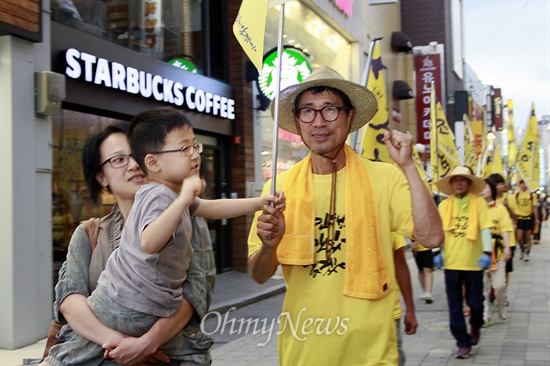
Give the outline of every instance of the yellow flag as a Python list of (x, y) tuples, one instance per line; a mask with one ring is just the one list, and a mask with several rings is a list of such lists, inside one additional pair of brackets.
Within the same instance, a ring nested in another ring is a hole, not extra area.
[(508, 120), (507, 124), (508, 134), (508, 168), (514, 167), (516, 159), (517, 152), (517, 148), (515, 138), (514, 125), (513, 102), (513, 100), (507, 100)]
[(269, 0), (243, 0), (240, 7), (239, 12), (233, 25), (233, 32), (239, 43), (252, 62), (259, 71), (262, 67), (264, 40), (266, 19)]
[(383, 136), (385, 131), (389, 131), (389, 119), (386, 84), (381, 54), (379, 40), (375, 40), (373, 45), (371, 61), (369, 66), (367, 84), (367, 89), (371, 90), (376, 97), (378, 110), (369, 123), (366, 128), (362, 144), (362, 156), (371, 160), (393, 163), (393, 161), (390, 157), (389, 152), (383, 141)]
[(470, 122), (468, 117), (465, 113), (463, 117), (464, 125), (464, 165), (470, 167), (475, 173), (477, 165), (477, 158), (475, 153), (474, 144), (474, 139)]
[(482, 160), (481, 173), (475, 175), (477, 175), (483, 177), (487, 177), (491, 174), (493, 167), (493, 153), (492, 148), (487, 145), (487, 149), (486, 147), (485, 150)]
[(454, 134), (448, 124), (444, 113), (440, 101), (436, 101), (435, 88), (432, 82), (431, 101), (430, 146), (430, 157), (432, 169), (432, 176), (434, 183), (445, 177), (457, 166), (460, 165), (460, 160), (454, 139)]
[(432, 192), (427, 174), (426, 173), (423, 166), (423, 163), (418, 153), (414, 147), (413, 147), (412, 151), (412, 155), (413, 161), (418, 171), (421, 178), (429, 192)]
[(531, 109), (529, 120), (527, 124), (525, 134), (521, 145), (518, 151), (517, 160), (515, 165), (520, 178), (520, 179), (524, 180), (530, 190), (533, 191), (540, 187), (539, 174), (539, 143), (538, 125), (535, 113), (535, 107), (533, 102)]
[(495, 144), (494, 146), (493, 155), (493, 162), (491, 174), (497, 173), (504, 177), (505, 176), (504, 172), (503, 165), (500, 148), (499, 144)]

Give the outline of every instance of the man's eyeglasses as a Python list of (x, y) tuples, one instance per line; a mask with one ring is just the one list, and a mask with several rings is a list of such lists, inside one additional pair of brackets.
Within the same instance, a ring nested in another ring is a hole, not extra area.
[(153, 152), (150, 153), (152, 154), (172, 153), (174, 152), (182, 152), (184, 156), (192, 156), (195, 151), (199, 154), (203, 152), (203, 144), (199, 142), (193, 145), (187, 145), (181, 148), (182, 149), (168, 150)]
[(126, 155), (122, 154), (120, 155), (116, 155), (111, 157), (107, 159), (100, 165), (99, 169), (100, 169), (108, 163), (111, 167), (116, 169), (124, 167), (128, 165), (130, 158), (134, 155), (130, 154)]
[(311, 123), (315, 118), (318, 112), (320, 112), (321, 116), (325, 122), (332, 122), (336, 120), (339, 116), (340, 110), (349, 110), (349, 107), (335, 106), (326, 106), (320, 109), (315, 109), (310, 107), (306, 107), (300, 108), (295, 112), (299, 120), (304, 123)]

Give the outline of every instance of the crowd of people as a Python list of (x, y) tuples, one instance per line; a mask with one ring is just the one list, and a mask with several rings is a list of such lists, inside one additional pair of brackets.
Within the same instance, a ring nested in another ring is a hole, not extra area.
[(47, 347), (42, 365), (100, 365), (117, 364), (140, 365), (171, 361), (181, 365), (210, 365), (212, 339), (201, 332), (199, 325), (212, 300), (215, 277), (212, 247), (202, 218), (228, 218), (255, 212), (248, 239), (250, 276), (261, 285), (271, 278), (281, 265), (286, 287), (278, 340), (279, 363), (285, 365), (405, 365), (406, 357), (401, 346), (401, 321), (407, 334), (415, 334), (417, 327), (410, 273), (406, 260), (406, 238), (411, 240), (422, 291), (419, 299), (432, 304), (434, 257), (431, 248), (439, 248), (437, 266), (444, 269), (450, 328), (458, 347), (456, 358), (467, 358), (480, 340), (480, 327), (492, 325), (491, 296), (500, 318), (506, 321), (506, 291), (515, 247), (520, 247), (520, 259), (529, 261), (533, 242), (537, 244), (540, 221), (547, 218), (548, 205), (527, 190), (523, 181), (518, 192), (509, 194), (503, 177), (496, 175), (481, 180), (465, 167), (458, 167), (435, 185), (447, 198), (437, 205), (420, 176), (412, 158), (413, 136), (397, 131), (387, 131), (381, 136), (395, 165), (363, 159), (345, 143), (349, 134), (364, 126), (377, 111), (376, 97), (367, 88), (349, 81), (328, 66), (320, 66), (302, 83), (281, 90), (279, 124), (282, 129), (300, 136), (310, 153), (301, 161), (265, 184), (261, 197), (248, 199), (208, 200), (200, 198), (205, 185), (199, 175), (203, 145), (196, 140), (190, 121), (176, 108), (157, 108), (138, 114), (128, 126), (112, 125), (88, 138), (83, 148), (82, 168), (92, 200), (97, 203), (103, 190), (113, 195), (116, 203), (109, 215), (81, 223), (73, 233), (55, 291), (54, 322), (61, 327)]

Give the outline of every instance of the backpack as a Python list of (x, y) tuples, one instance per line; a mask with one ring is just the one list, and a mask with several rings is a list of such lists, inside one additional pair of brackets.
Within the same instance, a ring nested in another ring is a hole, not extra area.
[[(88, 237), (91, 250), (93, 252), (96, 246), (99, 232), (100, 224), (101, 219), (97, 218), (91, 218), (87, 220), (82, 222), (81, 222)], [(62, 324), (58, 323), (55, 319), (53, 319), (50, 326), (44, 351), (42, 358), (46, 358), (48, 356), (50, 348), (55, 345), (60, 343), (56, 336), (62, 328)]]

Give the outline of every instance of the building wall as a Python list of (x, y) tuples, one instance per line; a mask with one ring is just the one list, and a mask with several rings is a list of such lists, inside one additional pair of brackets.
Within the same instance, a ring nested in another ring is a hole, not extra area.
[[(11, 36), (0, 36), (0, 83), (2, 87), (0, 102), (0, 118), (2, 129), (0, 162), (1, 166), (0, 209), (2, 217), (0, 221), (0, 253), (0, 291), (2, 298), (0, 305), (0, 348), (13, 349), (33, 343), (47, 335), (51, 317), (52, 295), (51, 231), (51, 123), (49, 118), (39, 118), (34, 113), (34, 72), (49, 70), (49, 12), (43, 12), (44, 39), (42, 43), (35, 43)], [(44, 1), (44, 9), (50, 8), (48, 2)]]

